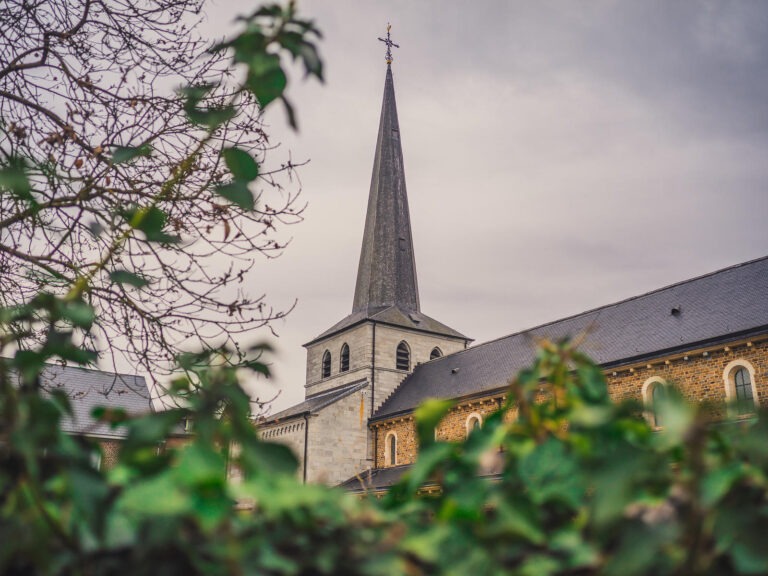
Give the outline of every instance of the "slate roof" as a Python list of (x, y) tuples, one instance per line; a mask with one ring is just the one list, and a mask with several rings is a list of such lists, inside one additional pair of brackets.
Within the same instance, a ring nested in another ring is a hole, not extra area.
[(392, 72), (389, 65), (386, 72), (384, 93), (371, 182), (366, 219), (353, 306), (353, 312), (361, 312), (384, 306), (396, 306), (409, 311), (419, 311), (419, 299), (402, 152)]
[(332, 389), (308, 396), (304, 401), (287, 409), (265, 418), (262, 424), (272, 424), (305, 414), (310, 413), (314, 413), (369, 385), (365, 378)]
[(480, 394), (504, 387), (509, 378), (534, 360), (537, 338), (557, 339), (586, 333), (581, 349), (602, 366), (618, 365), (654, 356), (768, 331), (768, 257), (764, 257), (679, 283), (645, 294), (507, 336), (418, 366), (377, 410), (371, 420), (378, 420), (411, 410), (429, 397), (455, 398)]
[(131, 415), (139, 415), (151, 412), (151, 403), (149, 391), (145, 379), (141, 376), (121, 374), (70, 366), (49, 365), (45, 367), (41, 375), (43, 388), (47, 390), (63, 389), (70, 399), (74, 417), (63, 418), (61, 425), (63, 431), (71, 433), (113, 438), (121, 438), (125, 436), (125, 428), (112, 429), (108, 424), (99, 423), (91, 417), (91, 411), (98, 406), (107, 406), (111, 408), (121, 408)]
[(352, 311), (350, 315), (305, 345), (309, 345), (368, 319), (422, 331), (468, 340), (464, 335), (420, 312), (419, 296), (399, 126), (391, 67), (387, 66), (384, 93), (364, 230)]
[[(338, 485), (340, 487), (351, 492), (362, 492), (387, 490), (399, 481), (411, 468), (411, 464), (373, 469), (366, 470)], [(491, 461), (478, 469), (478, 476), (491, 479), (499, 477), (503, 470), (504, 464), (504, 456), (503, 452), (497, 452)], [(438, 485), (434, 480), (429, 480), (420, 487), (425, 488)]]
[(375, 491), (387, 489), (399, 481), (403, 474), (410, 470), (411, 465), (402, 465), (384, 468), (366, 470), (340, 484), (339, 487), (352, 492), (363, 492), (371, 490)]

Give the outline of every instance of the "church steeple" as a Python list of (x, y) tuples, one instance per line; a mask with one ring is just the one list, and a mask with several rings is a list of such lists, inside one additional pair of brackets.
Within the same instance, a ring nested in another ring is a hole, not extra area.
[(382, 107), (371, 182), (365, 226), (353, 306), (353, 312), (366, 312), (371, 315), (376, 309), (394, 306), (406, 312), (419, 312), (420, 308), (415, 264), (399, 126), (391, 65), (391, 55), (389, 49)]
[(383, 325), (448, 339), (454, 342), (445, 345), (444, 353), (459, 343), (464, 347), (471, 339), (421, 312), (405, 178), (401, 140), (391, 65), (393, 60), (391, 48), (400, 46), (391, 41), (388, 26), (386, 38), (378, 38), (387, 46), (384, 91), (369, 194), (367, 211), (352, 311), (349, 315), (305, 345), (310, 348), (316, 343), (363, 325)]

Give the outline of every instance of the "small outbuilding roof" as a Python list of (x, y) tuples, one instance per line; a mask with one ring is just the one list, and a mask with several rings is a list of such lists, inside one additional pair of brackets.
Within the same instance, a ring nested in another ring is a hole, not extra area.
[(361, 379), (340, 386), (332, 389), (308, 396), (304, 401), (280, 412), (266, 417), (261, 423), (263, 425), (273, 424), (308, 413), (312, 414), (369, 385), (366, 379)]
[(64, 418), (61, 423), (62, 430), (69, 433), (112, 438), (123, 438), (126, 433), (124, 428), (120, 427), (114, 429), (108, 424), (97, 421), (90, 415), (94, 408), (101, 406), (124, 409), (129, 415), (135, 416), (152, 412), (149, 389), (143, 376), (119, 374), (92, 369), (71, 366), (49, 365), (42, 370), (41, 381), (44, 390), (62, 389), (70, 399), (73, 416)]

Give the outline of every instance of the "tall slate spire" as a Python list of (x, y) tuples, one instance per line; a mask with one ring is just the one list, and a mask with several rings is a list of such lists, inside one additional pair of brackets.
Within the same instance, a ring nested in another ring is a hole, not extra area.
[(419, 312), (420, 308), (415, 263), (399, 128), (392, 71), (388, 60), (385, 80), (383, 100), (363, 239), (354, 298), (353, 312), (375, 313), (377, 309), (394, 306), (406, 312)]

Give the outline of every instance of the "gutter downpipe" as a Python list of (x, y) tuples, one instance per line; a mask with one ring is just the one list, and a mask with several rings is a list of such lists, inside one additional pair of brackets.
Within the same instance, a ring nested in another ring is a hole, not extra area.
[(304, 414), (305, 426), (304, 450), (303, 467), (303, 483), (306, 484), (307, 482), (307, 476), (308, 460), (307, 462), (308, 454), (308, 440), (309, 436), (308, 434), (309, 416), (308, 412)]
[[(371, 375), (371, 402), (370, 415), (373, 417), (375, 401), (375, 373), (376, 351), (376, 322), (373, 320), (372, 354)], [(373, 435), (373, 445), (372, 464), (372, 468), (376, 468), (377, 443), (378, 435), (374, 430)]]

